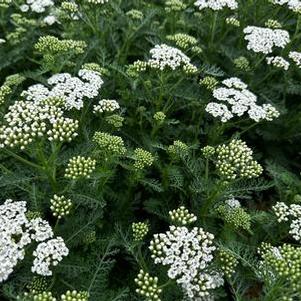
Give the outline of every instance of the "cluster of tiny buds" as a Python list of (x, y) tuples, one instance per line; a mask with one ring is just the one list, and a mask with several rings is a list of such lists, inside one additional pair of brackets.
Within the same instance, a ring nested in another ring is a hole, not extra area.
[(98, 104), (93, 106), (93, 113), (94, 113), (113, 112), (118, 109), (121, 108), (116, 100), (105, 99), (101, 99)]
[(172, 145), (168, 146), (167, 151), (171, 156), (174, 159), (180, 158), (188, 155), (189, 149), (188, 145), (183, 142), (179, 140), (175, 140)]
[(144, 17), (143, 13), (140, 10), (133, 9), (129, 10), (126, 14), (127, 16), (133, 20), (142, 20)]
[(77, 120), (72, 119), (68, 118), (59, 118), (52, 123), (52, 128), (47, 131), (48, 140), (50, 141), (54, 141), (65, 142), (63, 141), (71, 142), (74, 138), (78, 136), (77, 130), (78, 130), (79, 125), (79, 121)]
[(117, 114), (111, 114), (113, 115), (106, 116), (105, 119), (106, 122), (116, 128), (119, 128), (123, 126), (124, 119), (125, 118)]
[(238, 260), (237, 259), (231, 252), (226, 250), (220, 249), (217, 256), (219, 262), (223, 273), (228, 277), (230, 277), (235, 273), (235, 269), (238, 264)]
[(206, 146), (201, 149), (203, 156), (207, 159), (212, 158), (215, 153), (215, 148), (211, 146)]
[(59, 219), (70, 214), (70, 210), (72, 207), (72, 201), (64, 196), (59, 196), (55, 194), (51, 200), (50, 199), (51, 206), (50, 208), (54, 216), (58, 218)]
[(147, 223), (143, 222), (139, 222), (135, 223), (132, 223), (132, 231), (133, 237), (135, 241), (142, 241), (149, 231), (149, 225)]
[(224, 177), (228, 180), (232, 180), (238, 177), (247, 178), (252, 178), (260, 176), (263, 170), (260, 164), (255, 161), (252, 156), (253, 152), (246, 144), (246, 143), (241, 140), (234, 139), (227, 145), (221, 145), (217, 147), (216, 151), (217, 155), (217, 159), (216, 166), (220, 175)]
[(94, 136), (93, 137), (93, 141), (96, 142), (101, 151), (106, 153), (109, 155), (121, 156), (125, 154), (126, 150), (123, 139), (121, 137), (102, 132), (95, 132)]
[(89, 293), (85, 291), (77, 292), (79, 291), (74, 290), (72, 291), (68, 290), (65, 294), (61, 295), (61, 301), (88, 301), (89, 295)]
[(136, 289), (136, 293), (140, 295), (147, 301), (161, 301), (160, 296), (160, 295), (162, 291), (163, 290), (158, 287), (158, 278), (156, 277), (152, 277), (146, 272), (140, 269), (139, 273), (135, 279), (135, 283), (137, 284), (138, 288)]
[(166, 117), (165, 113), (160, 111), (156, 112), (153, 116), (154, 120), (158, 122), (159, 123), (163, 123)]
[(249, 60), (245, 57), (243, 56), (239, 56), (241, 57), (238, 57), (233, 60), (234, 66), (238, 69), (245, 71), (249, 71), (250, 69), (250, 64)]
[(276, 20), (270, 19), (269, 19), (265, 22), (265, 26), (272, 29), (282, 28), (282, 27), (281, 23)]
[(92, 230), (88, 230), (83, 239), (83, 242), (87, 245), (89, 245), (95, 242), (96, 240), (96, 231)]
[(181, 33), (176, 33), (178, 34), (170, 35), (166, 36), (166, 39), (175, 43), (177, 47), (179, 47), (183, 49), (187, 49), (197, 44), (197, 39), (187, 34)]
[(183, 1), (179, 0), (167, 0), (165, 3), (165, 11), (169, 13), (172, 12), (177, 12), (185, 10), (187, 6)]
[(77, 156), (72, 158), (71, 158), (68, 163), (67, 167), (65, 171), (65, 177), (74, 180), (81, 178), (90, 178), (91, 173), (95, 170), (96, 166), (96, 160), (93, 159), (89, 157)]
[(196, 215), (193, 215), (195, 214), (189, 212), (184, 206), (182, 206), (177, 209), (175, 209), (171, 211), (169, 211), (169, 215), (172, 222), (173, 223), (176, 225), (183, 226), (190, 224), (196, 221), (197, 219)]
[(227, 17), (226, 20), (226, 24), (231, 25), (235, 27), (239, 27), (240, 26), (240, 22), (236, 17), (232, 16), (231, 17)]
[(134, 164), (134, 168), (137, 170), (142, 170), (146, 167), (150, 167), (153, 163), (154, 162), (154, 158), (152, 154), (144, 149), (138, 148), (134, 150), (134, 160), (135, 160)]
[(217, 79), (211, 76), (207, 76), (203, 78), (199, 81), (199, 83), (202, 87), (203, 86), (208, 90), (212, 91), (218, 84), (219, 83)]

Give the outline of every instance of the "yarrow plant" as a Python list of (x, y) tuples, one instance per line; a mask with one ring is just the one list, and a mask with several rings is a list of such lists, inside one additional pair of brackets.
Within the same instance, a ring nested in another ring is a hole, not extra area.
[(301, 0), (240, 1), (236, 0), (166, 0), (162, 1), (106, 0), (0, 0), (0, 283), (0, 301), (98, 301), (103, 300), (160, 301), (300, 300), (301, 189), (300, 114), (301, 77)]

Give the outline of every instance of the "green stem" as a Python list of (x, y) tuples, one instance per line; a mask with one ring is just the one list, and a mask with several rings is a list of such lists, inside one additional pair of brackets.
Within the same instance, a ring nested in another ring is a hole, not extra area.
[(210, 46), (212, 46), (214, 39), (216, 30), (216, 26), (217, 22), (218, 12), (216, 12), (218, 11), (214, 12), (214, 14), (212, 26), (211, 31), (210, 42)]

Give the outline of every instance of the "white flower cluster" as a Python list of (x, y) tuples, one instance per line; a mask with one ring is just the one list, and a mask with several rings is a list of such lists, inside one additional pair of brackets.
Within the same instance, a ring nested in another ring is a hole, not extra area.
[(101, 99), (98, 104), (93, 106), (93, 113), (94, 113), (113, 112), (118, 109), (121, 108), (116, 100), (105, 99)]
[(194, 4), (201, 10), (205, 8), (209, 8), (216, 11), (218, 10), (222, 10), (224, 8), (228, 8), (232, 10), (234, 10), (238, 8), (238, 2), (235, 0), (197, 0)]
[(258, 53), (258, 52), (266, 54), (272, 53), (273, 47), (278, 46), (276, 47), (284, 48), (290, 41), (289, 33), (285, 30), (279, 29), (273, 29), (261, 27), (251, 26), (247, 26), (244, 30), (245, 38), (248, 42), (247, 49)]
[(175, 223), (179, 225), (185, 226), (186, 225), (194, 222), (198, 219), (197, 218), (193, 213), (189, 213), (188, 209), (187, 209), (183, 206), (182, 206), (177, 209), (170, 211), (169, 212), (170, 219)]
[(274, 4), (283, 5), (287, 5), (289, 9), (294, 11), (296, 12), (300, 12), (301, 8), (301, 1), (299, 0), (269, 0)]
[(293, 60), (296, 65), (300, 68), (301, 66), (301, 52), (300, 52), (293, 51), (289, 52), (289, 58)]
[(180, 285), (184, 292), (184, 294), (192, 300), (196, 300), (209, 295), (210, 290), (214, 289), (222, 285), (223, 281), (220, 274), (217, 273), (212, 270), (208, 271), (208, 268), (213, 259), (213, 253), (216, 248), (213, 245), (214, 234), (206, 232), (201, 228), (194, 227), (190, 232), (187, 227), (183, 227), (170, 226), (169, 231), (159, 234), (155, 234), (153, 239), (150, 244), (150, 248), (155, 264), (160, 264), (169, 266), (168, 273), (169, 278), (176, 279), (176, 282)]
[(93, 4), (104, 4), (109, 2), (109, 0), (89, 0), (86, 2)]
[(70, 141), (77, 136), (76, 130), (77, 131), (79, 124), (77, 120), (63, 117), (63, 111), (59, 104), (54, 102), (54, 98), (50, 99), (45, 99), (39, 102), (25, 101), (18, 101), (16, 102), (8, 108), (8, 112), (3, 116), (4, 122), (0, 127), (0, 148), (9, 147), (19, 147), (23, 150), (29, 144), (33, 142), (35, 139), (40, 138), (46, 135), (49, 141), (60, 141), (58, 142)]
[(280, 56), (275, 56), (273, 57), (267, 57), (266, 60), (268, 65), (271, 65), (284, 70), (288, 70), (290, 65), (290, 63), (282, 57)]
[(34, 257), (35, 257), (31, 271), (44, 276), (52, 276), (52, 271), (50, 270), (50, 266), (56, 266), (63, 258), (69, 254), (69, 250), (66, 246), (63, 239), (60, 237), (56, 237), (58, 238), (51, 239), (45, 242), (40, 243), (37, 248), (33, 253)]
[(229, 199), (225, 201), (226, 205), (234, 209), (235, 208), (240, 208), (241, 206), (240, 202), (234, 198), (230, 198), (232, 199)]
[(20, 8), (22, 12), (26, 12), (30, 9), (32, 11), (36, 13), (41, 13), (45, 12), (47, 8), (54, 6), (54, 1), (50, 0), (26, 0), (26, 4), (21, 5)]
[(35, 102), (39, 102), (44, 100), (50, 97), (62, 97), (65, 101), (65, 108), (68, 110), (75, 109), (79, 110), (84, 106), (83, 99), (86, 98), (93, 98), (97, 96), (101, 87), (102, 87), (103, 81), (99, 72), (94, 71), (90, 70), (82, 69), (78, 71), (78, 77), (74, 77), (68, 73), (62, 73), (54, 75), (48, 79), (48, 84), (53, 88), (48, 88), (41, 84), (37, 84), (30, 87), (25, 91), (21, 94), (28, 100), (32, 100)]
[[(17, 202), (13, 202), (12, 200), (6, 200), (4, 204), (0, 205), (0, 282), (5, 281), (13, 271), (13, 269), (18, 263), (20, 261), (24, 259), (25, 251), (25, 247), (33, 241), (39, 242), (36, 251), (33, 252), (39, 256), (41, 249), (44, 249), (45, 240), (52, 238), (54, 234), (51, 227), (48, 222), (38, 217), (29, 221), (26, 215), (26, 202), (21, 201)], [(50, 266), (51, 262), (47, 260), (46, 266), (44, 265), (43, 269), (34, 270), (35, 262), (33, 266), (34, 271), (43, 276), (51, 275)], [(61, 249), (67, 249), (62, 238), (60, 247), (65, 246)], [(55, 263), (56, 265), (60, 261), (58, 257)]]
[[(270, 121), (279, 116), (279, 112), (270, 104), (265, 104), (261, 106), (257, 104), (257, 96), (248, 90), (248, 86), (239, 79), (235, 77), (232, 77), (221, 82), (226, 86), (213, 89), (213, 95), (216, 99), (227, 103), (225, 104), (221, 103), (213, 102), (208, 103), (205, 109), (208, 113), (215, 117), (219, 117), (222, 122), (226, 122), (234, 117), (235, 115), (240, 117), (247, 112), (250, 118), (257, 122), (262, 120), (266, 120)], [(228, 107), (226, 104), (230, 105), (230, 110)]]
[(147, 65), (151, 68), (163, 70), (168, 67), (174, 70), (177, 68), (182, 67), (185, 72), (189, 73), (193, 73), (197, 71), (196, 67), (190, 63), (190, 58), (187, 56), (180, 50), (174, 47), (169, 46), (165, 44), (155, 45), (155, 47), (150, 50), (151, 58), (147, 61)]
[(296, 204), (292, 204), (289, 206), (282, 202), (277, 202), (272, 208), (277, 218), (278, 222), (282, 222), (282, 221), (286, 222), (290, 220), (291, 220), (289, 234), (291, 234), (294, 239), (301, 242), (301, 205)]

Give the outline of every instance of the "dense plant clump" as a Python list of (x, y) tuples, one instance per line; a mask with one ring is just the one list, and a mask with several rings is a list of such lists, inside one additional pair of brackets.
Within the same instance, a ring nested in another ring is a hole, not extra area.
[(301, 0), (295, 0), (68, 0), (0, 0), (0, 289), (0, 301), (227, 301), (301, 301), (301, 139), (301, 83)]

